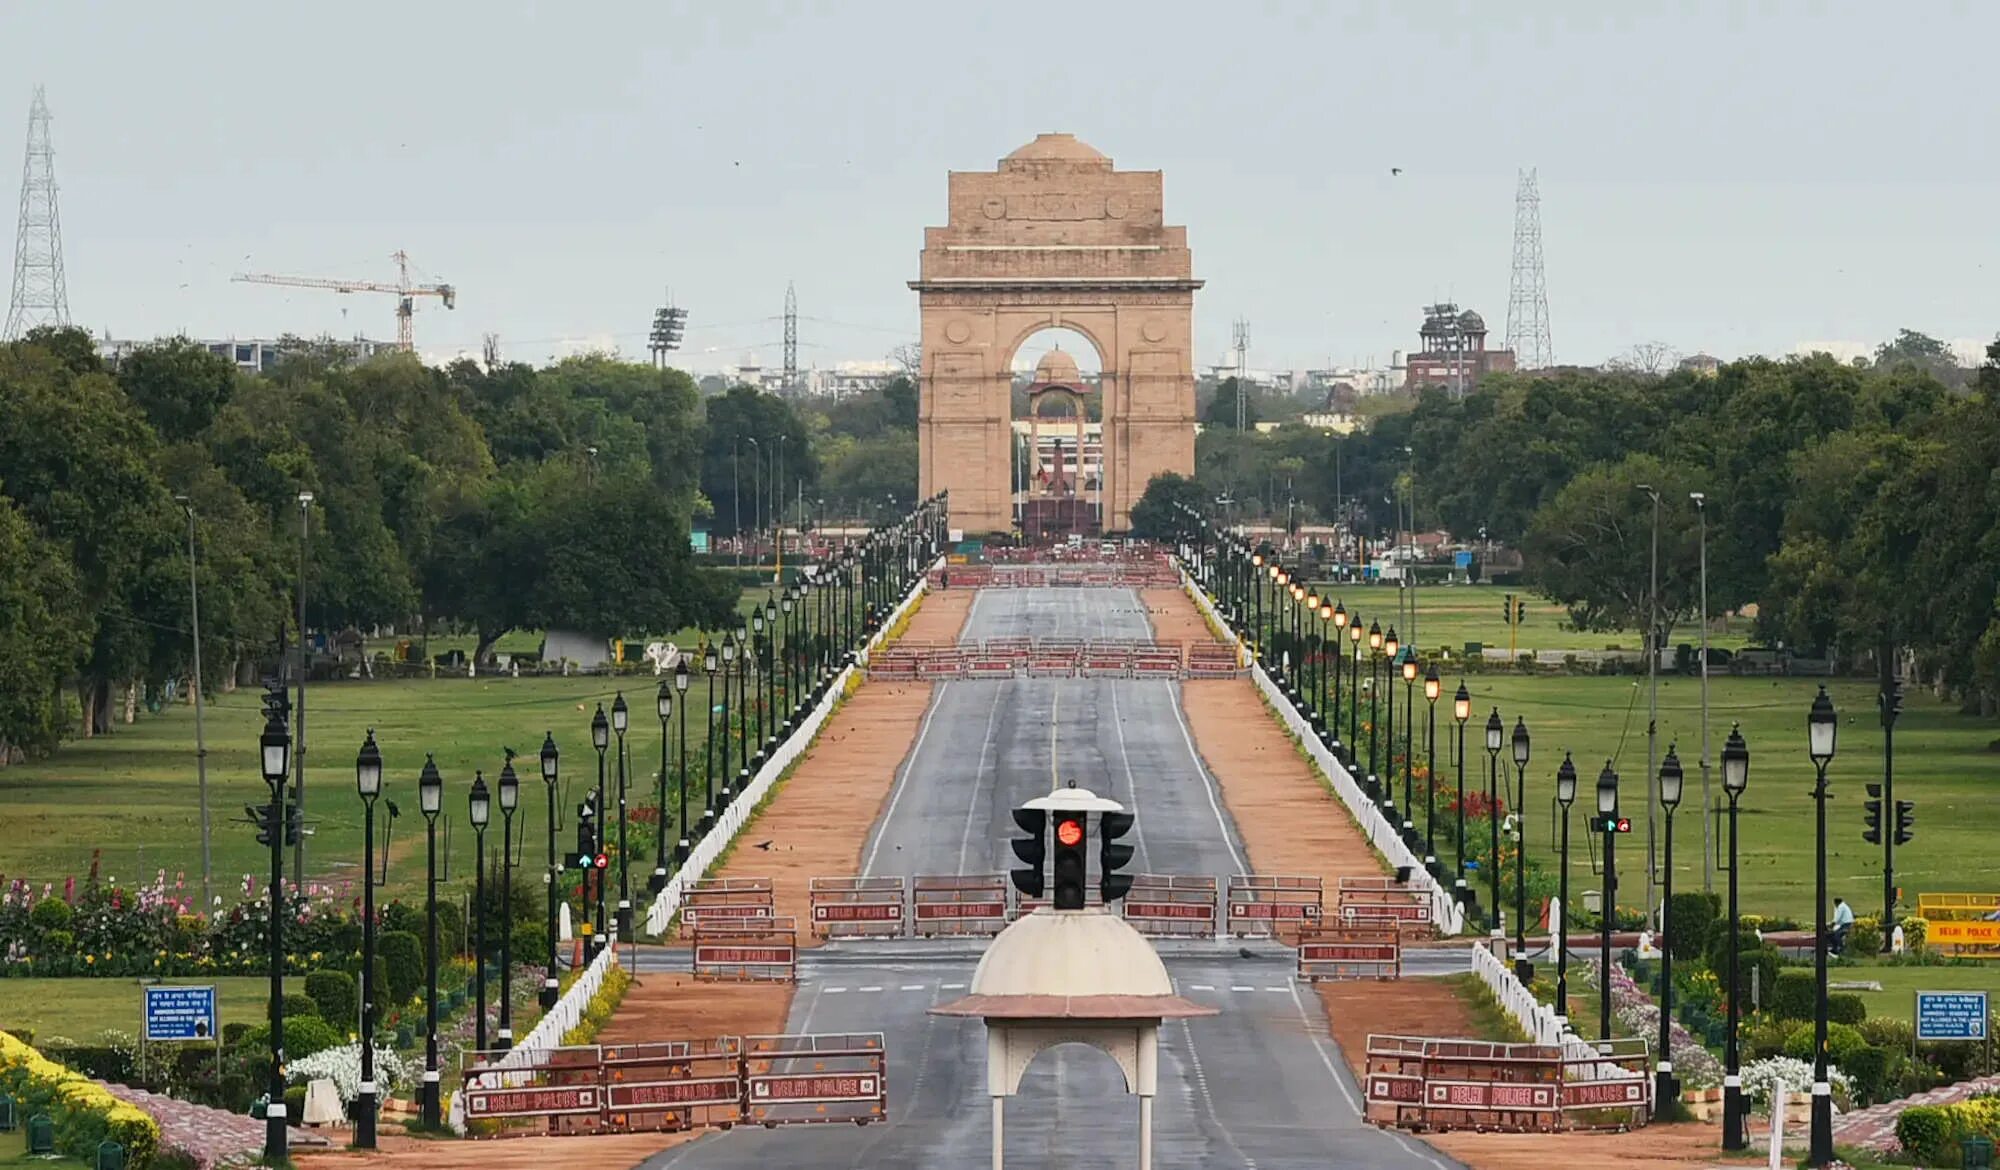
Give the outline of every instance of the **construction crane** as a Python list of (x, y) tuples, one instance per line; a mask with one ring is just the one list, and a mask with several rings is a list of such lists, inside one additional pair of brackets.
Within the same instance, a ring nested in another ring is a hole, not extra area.
[(407, 254), (400, 249), (391, 255), (398, 265), (398, 281), (394, 284), (380, 282), (263, 274), (237, 274), (232, 281), (293, 287), (329, 289), (340, 293), (375, 292), (392, 294), (398, 297), (397, 315), (397, 348), (405, 353), (413, 350), (413, 312), (415, 296), (438, 296), (446, 309), (455, 309), (456, 292), (454, 286), (447, 284), (411, 284)]

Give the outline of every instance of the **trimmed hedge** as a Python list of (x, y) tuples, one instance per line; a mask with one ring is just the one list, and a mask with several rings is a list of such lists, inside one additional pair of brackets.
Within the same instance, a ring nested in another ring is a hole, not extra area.
[(1770, 1010), (1781, 1019), (1796, 1020), (1809, 1020), (1814, 1017), (1817, 992), (1815, 974), (1812, 970), (1784, 969), (1779, 971), (1773, 988), (1766, 1002)]
[(357, 980), (349, 973), (333, 970), (323, 970), (310, 973), (305, 979), (305, 992), (317, 1006), (317, 1015), (343, 1034), (352, 1030), (359, 1018), (359, 993)]
[(378, 958), (386, 968), (388, 1000), (377, 1005), (378, 1009), (391, 1009), (408, 1003), (425, 981), (426, 973), (423, 944), (416, 934), (403, 931), (391, 931), (378, 938)]
[(2000, 1138), (2000, 1098), (1977, 1098), (1953, 1104), (1912, 1106), (1903, 1110), (1896, 1121), (1896, 1137), (1904, 1152), (1925, 1165), (1958, 1165), (1961, 1153), (1960, 1142), (1969, 1137)]
[(103, 1086), (51, 1060), (6, 1032), (0, 1032), (0, 1090), (14, 1097), (21, 1117), (46, 1112), (54, 1122), (56, 1149), (93, 1165), (98, 1145), (108, 1139), (125, 1148), (127, 1170), (146, 1170), (158, 1149), (160, 1130), (156, 1121), (145, 1112), (112, 1096)]
[[(1720, 907), (1719, 895), (1712, 892), (1675, 893), (1668, 907), (1668, 945), (1674, 959), (1689, 960), (1705, 955), (1711, 937), (1717, 927)], [(1726, 934), (1727, 926), (1725, 921), (1721, 926)]]

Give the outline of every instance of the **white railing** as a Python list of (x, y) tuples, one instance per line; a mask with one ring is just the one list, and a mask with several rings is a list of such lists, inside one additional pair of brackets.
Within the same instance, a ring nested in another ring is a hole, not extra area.
[[(1377, 804), (1369, 799), (1361, 786), (1259, 664), (1252, 660), (1252, 677), (1285, 724), (1330, 781), (1333, 788), (1369, 842), (1395, 866), (1410, 868), (1412, 886), (1427, 891), (1432, 910), (1432, 917), (1441, 933), (1456, 934), (1463, 928), (1463, 907), (1453, 898), (1451, 889), (1434, 880)], [(1188, 592), (1231, 644), (1242, 650), (1241, 643), (1201, 588), (1182, 570)]]
[[(1510, 966), (1495, 955), (1487, 940), (1479, 940), (1472, 948), (1472, 969), (1493, 994), (1501, 1009), (1514, 1019), (1532, 1043), (1561, 1047), (1568, 1062), (1586, 1061), (1608, 1050), (1580, 1036), (1568, 1027), (1552, 1005), (1542, 1003), (1519, 980)], [(1631, 1074), (1615, 1063), (1601, 1062), (1593, 1064), (1571, 1063), (1567, 1074), (1582, 1079), (1620, 1079)], [(1643, 1051), (1648, 1047), (1643, 1039), (1611, 1041), (1611, 1045)]]

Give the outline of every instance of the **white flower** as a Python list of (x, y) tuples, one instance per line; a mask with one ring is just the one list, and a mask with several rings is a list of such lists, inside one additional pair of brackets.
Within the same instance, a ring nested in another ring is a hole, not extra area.
[[(1740, 1071), (1742, 1090), (1751, 1103), (1759, 1106), (1768, 1104), (1776, 1085), (1783, 1084), (1791, 1097), (1807, 1093), (1813, 1082), (1813, 1068), (1809, 1062), (1785, 1056), (1775, 1056), (1743, 1066)], [(1850, 1088), (1847, 1076), (1836, 1068), (1829, 1066), (1829, 1082), (1838, 1091), (1844, 1093)]]
[[(287, 1064), (288, 1080), (303, 1083), (318, 1079), (331, 1080), (343, 1105), (351, 1102), (358, 1096), (360, 1081), (360, 1044), (356, 1042), (323, 1050)], [(401, 1057), (391, 1049), (377, 1048), (374, 1057), (374, 1073), (377, 1084), (378, 1099), (385, 1097), (409, 1081), (409, 1071)]]

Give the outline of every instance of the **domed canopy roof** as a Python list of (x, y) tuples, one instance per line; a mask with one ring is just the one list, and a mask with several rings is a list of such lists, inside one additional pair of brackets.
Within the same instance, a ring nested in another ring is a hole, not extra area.
[(1162, 961), (1148, 941), (1120, 918), (1107, 914), (1047, 911), (1027, 915), (1005, 930), (984, 954), (971, 983), (971, 994), (981, 996), (1019, 995), (1038, 996), (1172, 996), (1175, 990)]
[(1109, 158), (1068, 133), (1041, 133), (1031, 142), (1009, 153), (1002, 161), (1023, 160), (1059, 160), (1109, 163)]
[(1459, 315), (1459, 323), (1461, 330), (1469, 332), (1484, 331), (1486, 327), (1482, 316), (1474, 310), (1466, 310)]
[(1052, 383), (1066, 385), (1082, 385), (1080, 371), (1074, 359), (1057, 347), (1044, 355), (1035, 366), (1033, 381), (1037, 383)]

